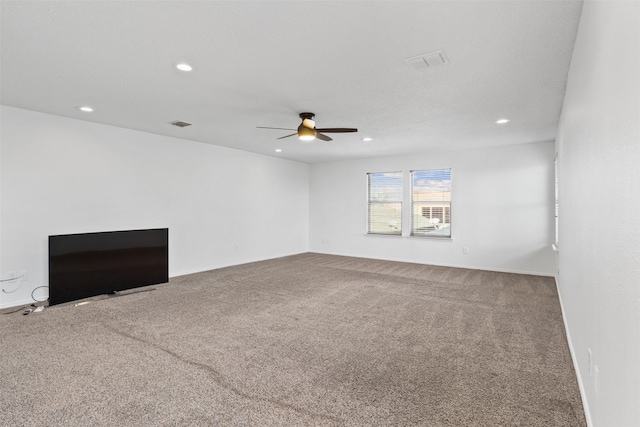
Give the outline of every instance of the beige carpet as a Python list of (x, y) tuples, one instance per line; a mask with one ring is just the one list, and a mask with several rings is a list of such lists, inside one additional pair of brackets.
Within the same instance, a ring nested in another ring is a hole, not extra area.
[(370, 426), (400, 425), (447, 426), (585, 426), (583, 410), (567, 344), (554, 282), (551, 278), (342, 257), (309, 253), (175, 278), (153, 291), (98, 300), (84, 306), (62, 305), (25, 316), (19, 313), (0, 315), (0, 426), (222, 426), (321, 425)]

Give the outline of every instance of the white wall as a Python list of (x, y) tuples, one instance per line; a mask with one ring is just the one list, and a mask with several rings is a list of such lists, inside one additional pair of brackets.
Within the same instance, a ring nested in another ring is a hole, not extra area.
[[(12, 293), (0, 292), (0, 308), (31, 302), (31, 293), (34, 288), (48, 283), (47, 235), (161, 227), (169, 227), (169, 272), (172, 276), (308, 251), (309, 165), (211, 145), (76, 120), (3, 106), (1, 140), (1, 230), (0, 278), (4, 279), (14, 272), (27, 272), (27, 281), (2, 282), (2, 288)], [(40, 299), (47, 296), (45, 288), (35, 294)]]
[[(436, 152), (415, 155), (315, 164), (311, 166), (310, 215), (310, 250), (316, 252), (433, 264), (547, 275), (554, 275), (554, 257), (550, 246), (553, 241), (554, 195), (554, 142), (540, 143), (464, 151)], [(452, 240), (427, 238), (366, 235), (366, 172), (405, 171), (404, 235), (409, 234), (409, 170), (439, 168), (452, 168)], [(469, 253), (463, 255), (463, 247), (468, 247)]]
[[(640, 106), (640, 8), (638, 2), (615, 2), (585, 1), (569, 75), (557, 139), (560, 179), (559, 275), (557, 279), (567, 327), (587, 410), (593, 426), (640, 426)], [(588, 348), (591, 348), (593, 365), (590, 373)]]

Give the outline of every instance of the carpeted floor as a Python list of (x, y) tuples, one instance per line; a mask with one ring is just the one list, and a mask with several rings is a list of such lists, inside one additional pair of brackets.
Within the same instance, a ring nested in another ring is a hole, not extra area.
[(77, 307), (70, 303), (25, 316), (20, 313), (0, 315), (0, 426), (270, 426), (274, 425), (353, 426), (417, 425), (430, 426), (585, 426), (584, 414), (564, 330), (557, 293), (552, 278), (333, 256), (310, 253), (178, 277), (152, 291), (99, 300)]

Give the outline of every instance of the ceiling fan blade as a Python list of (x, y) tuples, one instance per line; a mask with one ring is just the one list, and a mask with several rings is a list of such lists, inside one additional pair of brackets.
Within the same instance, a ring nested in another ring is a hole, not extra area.
[(297, 130), (295, 129), (287, 128), (271, 127), (261, 127), (259, 126), (255, 128), (269, 129), (286, 130)]
[(326, 141), (332, 141), (332, 138), (329, 137), (319, 132), (316, 133), (316, 138)]
[(332, 133), (344, 133), (355, 132), (359, 131), (355, 128), (320, 128), (315, 130), (319, 131), (317, 132)]
[(298, 134), (296, 133), (295, 133), (281, 137), (277, 138), (277, 140), (287, 138)]

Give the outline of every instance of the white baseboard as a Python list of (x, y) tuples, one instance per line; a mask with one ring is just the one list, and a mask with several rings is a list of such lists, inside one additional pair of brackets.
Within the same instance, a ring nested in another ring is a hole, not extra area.
[(556, 288), (561, 308), (562, 316), (569, 349), (576, 374), (580, 393), (586, 420), (588, 427), (593, 427), (593, 423), (591, 417), (587, 399), (586, 397), (586, 393), (576, 356), (569, 329), (563, 302), (558, 283), (557, 277), (555, 277)]
[(0, 304), (0, 309), (4, 309), (9, 308), (27, 305), (29, 305), (36, 302), (31, 299), (27, 300), (19, 301), (13, 301), (9, 303)]
[[(303, 253), (307, 253), (307, 251), (303, 252), (286, 253), (268, 258), (253, 258), (245, 259), (241, 261), (233, 263), (227, 263), (220, 265), (213, 266), (203, 269), (189, 270), (174, 272), (170, 274), (169, 278), (198, 273), (211, 270), (250, 263), (280, 258), (288, 256), (297, 255)], [(3, 309), (27, 305), (37, 302), (30, 299), (22, 301), (12, 301), (8, 303), (2, 303), (0, 300), (0, 309)]]
[(307, 253), (309, 252), (307, 251), (303, 252), (286, 253), (279, 255), (267, 258), (251, 258), (245, 259), (241, 261), (235, 262), (225, 263), (209, 267), (202, 269), (196, 269), (184, 270), (170, 273), (169, 279), (173, 278), (187, 275), (200, 273), (213, 270), (257, 262), (265, 261), (297, 255)]
[(430, 265), (436, 266), (466, 269), (497, 272), (530, 275), (546, 277), (554, 277), (552, 273), (547, 273), (531, 271), (510, 269), (493, 268), (470, 265), (462, 265), (443, 263), (409, 261), (405, 259), (400, 259), (389, 257), (381, 258), (383, 257), (364, 256), (347, 254), (328, 252), (322, 252), (313, 250), (309, 253), (317, 253), (321, 254), (343, 256), (356, 258), (371, 259), (386, 261), (401, 262), (413, 264)]

